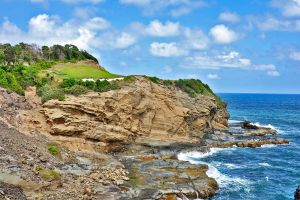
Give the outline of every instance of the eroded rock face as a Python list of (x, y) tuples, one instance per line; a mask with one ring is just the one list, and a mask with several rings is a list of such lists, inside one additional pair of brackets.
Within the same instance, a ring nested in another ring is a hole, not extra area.
[(97, 150), (108, 150), (107, 147), (112, 148), (113, 144), (127, 144), (137, 141), (148, 142), (159, 141), (164, 141), (168, 143), (194, 143), (199, 142), (204, 133), (212, 129), (226, 129), (228, 125), (227, 123), (228, 115), (226, 108), (218, 108), (214, 99), (209, 97), (200, 95), (195, 98), (191, 98), (185, 93), (174, 88), (169, 88), (155, 84), (148, 80), (140, 77), (132, 84), (121, 89), (102, 93), (91, 93), (77, 97), (71, 96), (67, 97), (65, 101), (52, 100), (45, 103), (39, 111), (34, 113), (26, 112), (23, 116), (24, 125), (29, 126), (34, 123), (30, 128), (38, 127), (46, 132), (50, 132), (51, 135), (58, 136), (57, 139), (67, 141), (66, 137), (79, 138), (78, 143), (80, 147), (80, 140), (85, 142), (89, 141), (93, 141)]

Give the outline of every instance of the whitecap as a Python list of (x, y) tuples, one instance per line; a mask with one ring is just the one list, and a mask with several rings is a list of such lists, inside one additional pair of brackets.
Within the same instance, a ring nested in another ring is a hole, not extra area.
[(240, 178), (241, 177), (233, 177), (227, 176), (223, 174), (215, 167), (211, 165), (208, 165), (209, 167), (208, 171), (206, 172), (208, 176), (215, 179), (219, 184), (221, 188), (225, 188), (229, 186), (237, 187), (242, 186), (247, 186), (251, 184), (251, 183), (249, 180)]
[(241, 168), (241, 167), (231, 163), (225, 163), (224, 165), (229, 169), (236, 169)]
[(249, 123), (252, 125), (263, 128), (269, 128), (275, 130), (277, 130), (275, 126), (274, 128), (274, 126), (270, 124), (266, 125), (263, 125), (258, 122), (254, 123)]
[(259, 163), (260, 166), (268, 167), (272, 167), (271, 166), (269, 163)]
[(260, 148), (273, 148), (278, 146), (274, 144), (265, 144), (260, 146), (262, 147)]
[(242, 123), (244, 121), (236, 120), (228, 120), (229, 124), (233, 124)]
[(211, 149), (207, 152), (191, 151), (193, 152), (180, 152), (177, 156), (177, 157), (179, 160), (188, 161), (193, 164), (198, 164), (202, 162), (198, 160), (204, 158), (211, 156), (217, 153), (222, 150), (226, 150), (223, 148), (209, 148)]

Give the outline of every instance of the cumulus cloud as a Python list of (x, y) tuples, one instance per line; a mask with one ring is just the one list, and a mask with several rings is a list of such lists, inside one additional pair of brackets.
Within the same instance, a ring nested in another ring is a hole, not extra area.
[(292, 32), (296, 31), (300, 31), (300, 20), (298, 19), (279, 19), (272, 16), (267, 16), (265, 17), (251, 17), (250, 19), (251, 23), (255, 24), (260, 30), (265, 31), (288, 31)]
[(70, 43), (75, 45), (82, 49), (90, 50), (94, 51), (96, 49), (125, 49), (136, 43), (136, 37), (133, 35), (124, 31), (110, 29), (110, 23), (103, 18), (97, 17), (76, 21), (75, 19), (63, 22), (58, 16), (52, 16), (45, 14), (41, 14), (31, 18), (28, 23), (28, 31), (23, 31), (7, 19), (6, 18), (0, 28), (0, 43), (10, 43), (14, 44), (20, 42), (35, 43), (39, 45), (68, 44)]
[(188, 50), (201, 50), (205, 49), (209, 46), (210, 42), (208, 37), (200, 30), (199, 29), (195, 29), (185, 28), (184, 33), (184, 41), (183, 41), (181, 46)]
[(294, 51), (296, 52), (291, 52), (290, 57), (290, 59), (297, 61), (300, 61), (300, 51)]
[(239, 52), (235, 51), (230, 51), (212, 55), (208, 55), (204, 53), (192, 56), (190, 56), (186, 57), (184, 62), (182, 65), (183, 68), (200, 69), (213, 69), (217, 70), (223, 68), (235, 68), (247, 70), (266, 71), (268, 75), (269, 75), (273, 76), (280, 75), (276, 68), (276, 66), (272, 64), (253, 64), (251, 60), (248, 58), (243, 57)]
[(219, 75), (217, 74), (209, 74), (208, 73), (207, 78), (213, 80), (219, 79)]
[(94, 30), (102, 30), (107, 29), (110, 25), (110, 23), (106, 20), (103, 18), (99, 17), (95, 17), (87, 21), (84, 25), (87, 29)]
[(235, 13), (229, 12), (224, 12), (219, 15), (219, 20), (220, 20), (224, 22), (236, 23), (240, 21), (240, 17)]
[(201, 0), (162, 0), (164, 1), (158, 0), (119, 0), (120, 3), (125, 5), (129, 5), (136, 6), (142, 9), (145, 14), (152, 15), (160, 11), (168, 9), (168, 14), (169, 14), (174, 17), (176, 17), (188, 14), (194, 10), (202, 7), (207, 6), (205, 2)]
[(150, 46), (150, 52), (153, 56), (162, 57), (166, 57), (164, 58), (170, 57), (174, 57), (181, 56), (187, 53), (179, 47), (177, 43), (174, 42), (170, 43), (164, 43), (152, 42)]
[(216, 43), (223, 44), (228, 44), (233, 42), (239, 39), (238, 35), (235, 31), (231, 30), (227, 27), (224, 25), (217, 25), (213, 27), (212, 27), (210, 31), (210, 33)]
[[(62, 2), (70, 4), (86, 3), (89, 3), (96, 4), (104, 2), (106, 0), (59, 0)], [(36, 3), (46, 3), (51, 0), (31, 0), (31, 2)]]
[(153, 20), (155, 21), (151, 21), (147, 28), (146, 26), (145, 33), (152, 36), (164, 37), (169, 36), (175, 36), (179, 34), (179, 31), (180, 27), (179, 23), (177, 23), (169, 22), (169, 21), (164, 24), (157, 20)]
[(300, 16), (300, 0), (272, 0), (272, 5), (277, 8), (281, 10), (282, 14), (287, 17), (295, 17)]

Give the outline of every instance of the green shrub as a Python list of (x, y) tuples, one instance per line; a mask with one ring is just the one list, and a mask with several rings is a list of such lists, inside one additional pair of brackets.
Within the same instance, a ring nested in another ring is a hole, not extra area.
[(55, 156), (58, 155), (59, 155), (59, 151), (57, 146), (53, 144), (49, 146), (48, 149), (49, 153)]
[(60, 101), (63, 101), (65, 99), (64, 90), (60, 88), (46, 84), (46, 85), (38, 89), (38, 94), (41, 96), (42, 100), (43, 103), (52, 99), (56, 99)]
[(95, 84), (95, 86), (94, 90), (98, 92), (104, 92), (117, 89), (119, 88), (116, 84), (112, 83), (108, 82), (110, 81), (105, 80), (103, 81), (97, 80)]
[(156, 77), (146, 76), (144, 76), (154, 83), (158, 84), (160, 81), (160, 79)]
[(41, 167), (37, 167), (36, 169), (41, 177), (46, 180), (50, 180), (59, 179), (61, 175), (59, 173), (52, 169)]
[(173, 85), (173, 82), (170, 80), (163, 80), (163, 85), (168, 86)]
[(133, 82), (135, 79), (135, 77), (131, 75), (127, 76), (125, 76), (124, 79), (124, 81), (129, 82)]
[(93, 81), (79, 81), (78, 84), (86, 87), (92, 90), (94, 90), (95, 86), (95, 82)]
[(216, 94), (214, 94), (210, 87), (206, 84), (202, 83), (200, 80), (192, 79), (180, 79), (177, 81), (175, 81), (175, 85), (187, 93), (192, 97), (196, 97), (199, 94), (214, 97), (218, 105), (219, 106), (223, 107), (226, 106), (226, 103), (219, 98)]
[(71, 78), (72, 79), (64, 79), (62, 83), (60, 85), (61, 88), (69, 88), (73, 87), (76, 83), (76, 80)]
[(66, 93), (69, 94), (76, 96), (78, 96), (86, 93), (89, 92), (89, 89), (84, 86), (80, 85), (74, 85), (73, 87), (67, 88), (65, 90)]

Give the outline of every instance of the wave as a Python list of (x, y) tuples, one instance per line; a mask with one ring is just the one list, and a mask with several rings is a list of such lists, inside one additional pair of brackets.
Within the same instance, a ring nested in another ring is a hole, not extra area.
[(191, 151), (193, 152), (182, 152), (177, 155), (177, 157), (179, 160), (188, 161), (193, 164), (197, 164), (202, 163), (199, 159), (205, 158), (209, 156), (211, 156), (219, 152), (219, 151), (231, 149), (233, 148), (226, 148), (228, 149), (220, 148), (209, 148), (211, 149), (207, 152)]
[(223, 164), (229, 169), (237, 169), (242, 167), (240, 166), (238, 166), (234, 164), (228, 163)]
[[(249, 180), (240, 178), (238, 177), (230, 177), (223, 174), (215, 167), (214, 166), (209, 164), (208, 166), (209, 166), (208, 170), (206, 173), (209, 177), (214, 178), (218, 183), (221, 189), (222, 188), (228, 188), (228, 186), (238, 187), (243, 186), (247, 186), (251, 184), (251, 183)], [(232, 189), (234, 189), (233, 187)]]
[(259, 163), (260, 166), (268, 167), (272, 167), (271, 166), (269, 163)]
[(242, 123), (244, 121), (236, 120), (228, 120), (229, 124), (233, 124)]
[[(214, 165), (218, 163), (206, 163), (200, 160), (202, 159), (213, 155), (221, 151), (228, 150), (232, 150), (236, 148), (226, 148), (228, 149), (220, 148), (211, 148), (209, 152), (204, 152), (206, 153), (194, 151), (192, 152), (182, 152), (177, 155), (177, 156), (179, 160), (188, 161), (193, 164), (206, 164), (208, 165), (208, 169), (206, 173), (208, 177), (214, 178), (218, 183), (221, 189), (222, 188), (229, 188), (235, 190), (239, 189), (241, 187), (245, 188), (245, 186), (247, 186), (252, 183), (249, 180), (243, 179), (239, 177), (231, 177), (221, 173)], [(229, 168), (239, 168), (239, 167), (233, 164), (224, 164)]]
[(278, 146), (274, 144), (264, 144), (263, 146), (262, 144), (260, 148), (273, 148)]
[(274, 130), (275, 130), (279, 133), (283, 133), (283, 131), (279, 129), (279, 128), (274, 126), (271, 124), (266, 125), (262, 124), (258, 123), (260, 122), (254, 122), (256, 123), (251, 123), (251, 125), (254, 125), (258, 127), (264, 128), (268, 128)]

